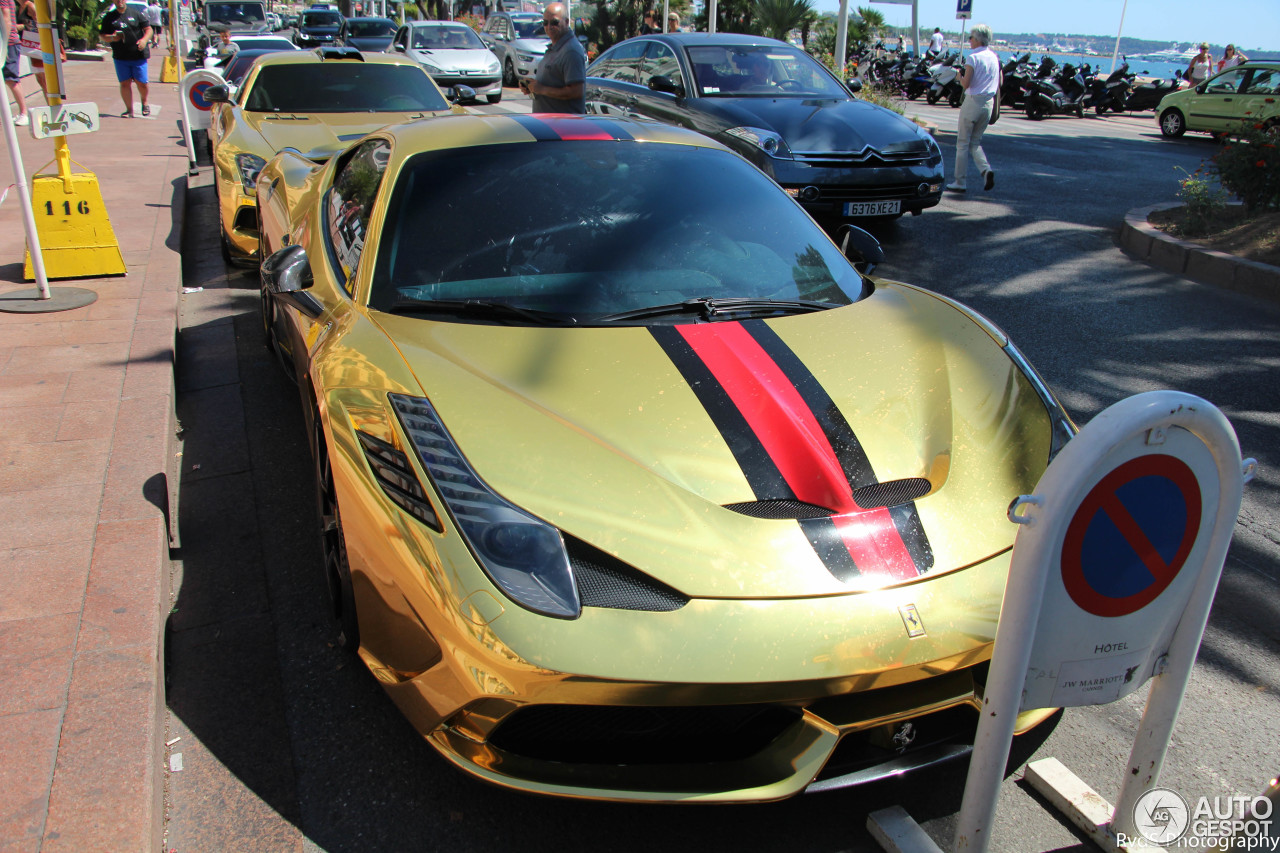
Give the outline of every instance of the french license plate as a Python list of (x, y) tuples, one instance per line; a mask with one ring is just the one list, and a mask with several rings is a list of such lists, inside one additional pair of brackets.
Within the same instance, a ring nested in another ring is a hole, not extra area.
[(849, 202), (844, 204), (844, 216), (878, 216), (899, 214), (901, 211), (900, 200), (885, 200), (887, 201), (864, 202)]

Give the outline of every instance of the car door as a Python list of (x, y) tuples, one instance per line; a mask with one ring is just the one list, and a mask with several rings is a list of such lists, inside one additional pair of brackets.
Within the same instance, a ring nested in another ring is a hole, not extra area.
[(600, 115), (631, 116), (639, 98), (645, 90), (637, 83), (648, 41), (641, 39), (628, 39), (613, 47), (600, 57), (588, 68), (585, 95), (587, 112)]
[[(658, 41), (650, 41), (637, 72), (636, 82), (641, 88), (632, 107), (633, 113), (660, 122), (677, 126), (694, 127), (692, 118), (685, 106), (685, 95), (688, 90), (687, 81), (691, 79), (683, 67), (679, 57), (673, 47)], [(653, 86), (655, 77), (659, 80), (658, 89)], [(668, 83), (674, 91), (666, 91)]]
[(1235, 129), (1243, 117), (1242, 98), (1241, 93), (1251, 69), (1236, 67), (1212, 77), (1203, 84), (1203, 90), (1194, 95), (1188, 104), (1187, 124), (1190, 129), (1219, 132)]

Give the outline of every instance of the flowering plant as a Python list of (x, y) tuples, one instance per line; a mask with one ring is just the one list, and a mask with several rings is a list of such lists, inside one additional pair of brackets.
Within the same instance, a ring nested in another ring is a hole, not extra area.
[(1224, 145), (1212, 158), (1210, 168), (1217, 176), (1222, 186), (1242, 201), (1247, 214), (1280, 209), (1280, 126), (1246, 120), (1238, 130), (1229, 134)]
[(1177, 230), (1183, 236), (1195, 237), (1208, 234), (1219, 221), (1225, 206), (1225, 197), (1222, 191), (1212, 186), (1206, 178), (1202, 177), (1203, 166), (1191, 174), (1181, 167), (1174, 167), (1186, 176), (1179, 181), (1178, 197), (1184, 204), (1184, 218)]

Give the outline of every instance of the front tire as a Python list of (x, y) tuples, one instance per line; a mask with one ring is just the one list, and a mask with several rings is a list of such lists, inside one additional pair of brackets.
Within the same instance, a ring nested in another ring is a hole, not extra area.
[(487, 102), (490, 104), (496, 104), (500, 102), (503, 96), (502, 90), (496, 93), (487, 95)]
[(956, 108), (960, 107), (963, 101), (963, 92), (958, 93), (954, 92), (949, 96), (949, 107)]
[(318, 410), (314, 415), (314, 431), (315, 473), (324, 571), (334, 617), (338, 628), (337, 639), (340, 646), (354, 653), (359, 647), (359, 629), (349, 563), (333, 481), (331, 463)]
[(926, 97), (927, 103), (931, 105), (935, 105), (938, 101), (940, 97), (940, 94), (930, 90)]
[(1186, 132), (1186, 120), (1182, 113), (1176, 108), (1171, 108), (1161, 114), (1159, 122), (1162, 135), (1167, 138), (1179, 138)]
[(506, 87), (516, 87), (518, 82), (513, 64), (509, 57), (505, 61), (503, 69), (503, 85)]
[(1036, 121), (1043, 119), (1044, 115), (1043, 107), (1037, 103), (1033, 101), (1027, 103), (1025, 110), (1028, 119)]

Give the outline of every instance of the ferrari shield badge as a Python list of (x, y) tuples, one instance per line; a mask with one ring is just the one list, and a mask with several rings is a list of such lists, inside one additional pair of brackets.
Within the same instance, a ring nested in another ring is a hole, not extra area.
[(917, 609), (916, 605), (913, 603), (905, 605), (899, 607), (899, 611), (909, 638), (915, 638), (925, 636), (926, 631)]

